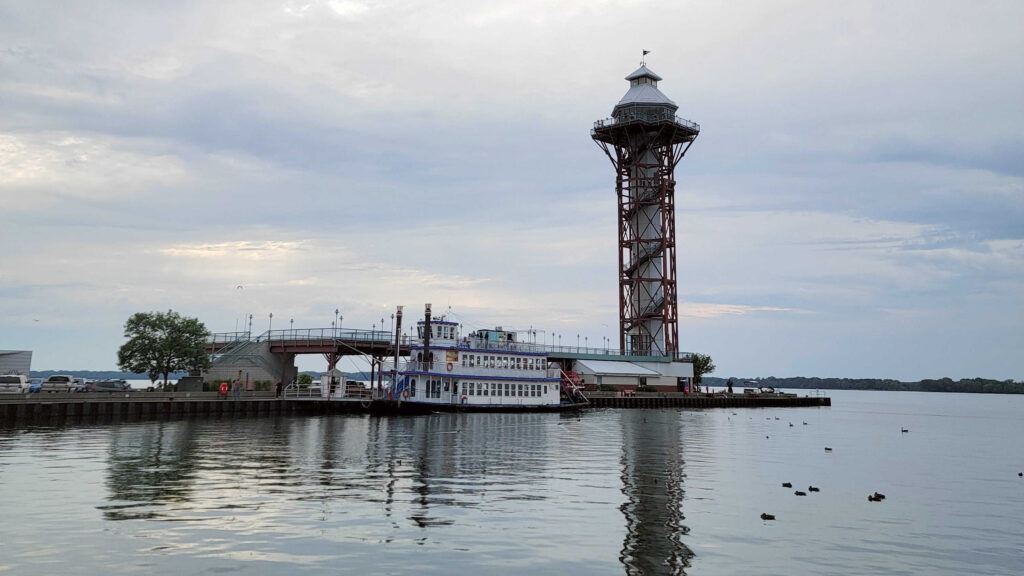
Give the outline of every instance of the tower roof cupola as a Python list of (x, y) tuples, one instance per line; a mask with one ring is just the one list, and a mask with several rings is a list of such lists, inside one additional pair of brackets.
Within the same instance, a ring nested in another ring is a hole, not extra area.
[(666, 107), (673, 113), (677, 110), (678, 106), (658, 89), (657, 84), (662, 78), (644, 65), (624, 78), (630, 82), (630, 88), (618, 103), (613, 111), (613, 116), (616, 116), (615, 110), (619, 110), (621, 107), (634, 105)]
[(645, 66), (647, 65), (640, 65), (642, 66), (624, 78), (632, 83), (630, 85), (636, 85), (638, 79), (644, 77), (649, 78), (654, 81), (656, 87), (656, 82), (663, 79)]

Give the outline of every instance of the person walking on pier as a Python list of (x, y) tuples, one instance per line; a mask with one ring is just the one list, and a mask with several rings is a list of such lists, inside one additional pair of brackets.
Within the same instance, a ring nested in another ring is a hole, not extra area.
[(234, 399), (239, 399), (241, 395), (241, 384), (238, 379), (235, 379), (232, 384), (232, 390)]

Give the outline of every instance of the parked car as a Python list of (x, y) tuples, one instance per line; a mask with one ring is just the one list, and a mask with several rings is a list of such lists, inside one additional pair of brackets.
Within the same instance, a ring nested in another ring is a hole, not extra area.
[(12, 374), (8, 375), (0, 375), (0, 393), (25, 393), (30, 391), (30, 384), (27, 376), (18, 374)]
[(130, 386), (124, 379), (109, 379), (105, 380), (88, 381), (86, 390), (93, 392), (121, 392), (130, 390)]
[(40, 389), (41, 392), (72, 392), (75, 388), (75, 378), (71, 375), (52, 375), (42, 382)]

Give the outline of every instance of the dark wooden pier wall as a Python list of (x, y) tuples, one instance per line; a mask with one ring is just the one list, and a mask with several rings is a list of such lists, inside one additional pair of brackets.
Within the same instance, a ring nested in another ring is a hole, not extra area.
[(810, 407), (831, 406), (830, 397), (774, 395), (721, 395), (671, 394), (673, 395), (648, 395), (626, 396), (610, 395), (606, 396), (594, 395), (590, 397), (590, 406), (597, 408), (614, 408), (633, 409), (656, 408), (689, 408), (693, 409), (714, 408), (755, 408), (778, 407)]
[[(35, 395), (0, 398), (0, 426), (35, 425), (53, 425), (125, 422), (158, 419), (244, 417), (279, 415), (314, 415), (343, 413), (412, 414), (431, 411), (411, 404), (379, 400), (332, 402), (304, 399), (280, 399), (269, 396), (244, 397), (240, 399), (222, 398), (212, 395), (199, 394), (195, 397), (161, 393), (151, 394), (136, 393), (128, 397), (70, 394), (61, 396)], [(590, 400), (590, 408), (645, 409), (670, 408), (746, 408), (831, 406), (831, 400), (826, 397), (719, 395), (676, 395), (608, 396), (594, 395)]]

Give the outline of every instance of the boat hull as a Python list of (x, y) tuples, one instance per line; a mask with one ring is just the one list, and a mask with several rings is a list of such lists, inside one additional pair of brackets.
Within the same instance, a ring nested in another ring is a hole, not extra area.
[(504, 413), (566, 412), (579, 410), (588, 407), (586, 403), (538, 405), (486, 405), (431, 403), (389, 400), (379, 400), (374, 402), (370, 409), (375, 413), (388, 414), (425, 414), (441, 412), (446, 413), (479, 413), (483, 412)]

